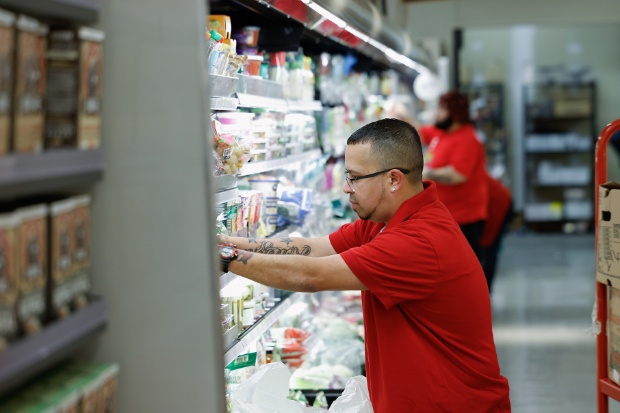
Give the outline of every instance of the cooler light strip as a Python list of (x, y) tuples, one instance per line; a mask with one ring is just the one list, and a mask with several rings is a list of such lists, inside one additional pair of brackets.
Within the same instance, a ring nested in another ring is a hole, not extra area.
[(311, 0), (300, 0), (302, 2), (322, 16), (323, 18), (328, 20), (357, 37), (361, 40), (369, 44), (385, 54), (388, 58), (412, 69), (420, 73), (426, 72), (430, 72), (429, 69), (404, 55), (371, 38), (371, 37), (350, 26), (343, 20), (321, 6)]
[(347, 26), (346, 22), (327, 10), (321, 6), (311, 1), (308, 1), (307, 5), (312, 9), (328, 20), (335, 24), (340, 28), (344, 28)]

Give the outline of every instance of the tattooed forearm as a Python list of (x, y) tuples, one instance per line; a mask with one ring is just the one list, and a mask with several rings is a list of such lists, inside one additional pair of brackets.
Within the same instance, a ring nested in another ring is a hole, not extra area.
[(288, 246), (289, 244), (293, 242), (293, 240), (289, 238), (282, 238), (284, 239), (280, 239), (280, 242), (284, 243)]
[(278, 247), (274, 245), (274, 242), (270, 241), (264, 241), (260, 242), (256, 248), (250, 248), (246, 250), (249, 251), (263, 254), (286, 255), (303, 255), (308, 256), (311, 252), (311, 247), (308, 245), (304, 245), (300, 248), (294, 245), (288, 247), (289, 242), (294, 242), (290, 239), (284, 239), (280, 241), (284, 243), (288, 246), (287, 247)]
[(258, 244), (257, 240), (253, 238), (249, 238), (251, 239), (248, 239), (248, 243), (251, 243)]
[(237, 259), (237, 260), (245, 265), (247, 265), (249, 260), (253, 257), (254, 254), (252, 252), (246, 251), (239, 251), (239, 255)]

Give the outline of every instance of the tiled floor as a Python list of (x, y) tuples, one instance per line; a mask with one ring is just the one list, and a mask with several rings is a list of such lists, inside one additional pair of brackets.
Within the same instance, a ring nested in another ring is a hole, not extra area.
[[(531, 235), (511, 234), (505, 240), (501, 254), (492, 297), (494, 316), (494, 330), (498, 354), (503, 375), (508, 378), (511, 386), (511, 399), (514, 413), (547, 413), (551, 412), (574, 413), (596, 412), (595, 337), (587, 331), (592, 323), (592, 311), (594, 300), (594, 235)], [(620, 412), (620, 404), (610, 400), (610, 413)]]

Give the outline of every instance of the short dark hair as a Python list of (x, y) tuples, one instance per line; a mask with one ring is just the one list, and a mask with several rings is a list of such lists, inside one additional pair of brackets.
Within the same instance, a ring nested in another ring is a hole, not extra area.
[(472, 123), (470, 116), (470, 111), (469, 100), (467, 96), (461, 93), (454, 91), (450, 91), (440, 96), (439, 105), (447, 109), (448, 112), (453, 121), (462, 124), (468, 124)]
[(352, 145), (370, 143), (372, 149), (375, 153), (379, 169), (396, 168), (404, 168), (411, 171), (406, 177), (414, 184), (422, 181), (423, 157), (420, 136), (414, 127), (407, 122), (391, 118), (387, 118), (367, 124), (356, 131), (348, 138), (347, 145)]

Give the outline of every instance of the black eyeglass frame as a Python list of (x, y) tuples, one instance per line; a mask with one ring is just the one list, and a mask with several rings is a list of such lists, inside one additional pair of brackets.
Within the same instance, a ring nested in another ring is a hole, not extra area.
[(411, 171), (407, 169), (403, 168), (395, 167), (397, 168), (391, 168), (380, 171), (373, 173), (357, 177), (351, 178), (348, 175), (349, 172), (347, 171), (344, 173), (346, 181), (353, 192), (357, 191), (356, 190), (353, 184), (353, 182), (358, 180), (365, 179), (377, 176), (395, 169), (398, 170), (404, 174), (409, 174)]

